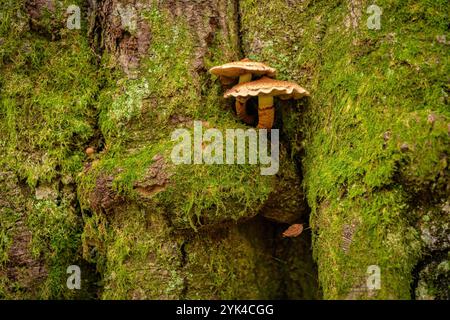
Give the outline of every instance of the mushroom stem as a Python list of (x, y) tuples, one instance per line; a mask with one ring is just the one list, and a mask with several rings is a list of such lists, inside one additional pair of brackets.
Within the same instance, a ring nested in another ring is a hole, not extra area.
[(244, 73), (246, 74), (242, 74), (239, 78), (239, 83), (243, 83), (250, 82), (252, 78), (252, 74), (250, 73)]
[(262, 129), (271, 129), (273, 125), (274, 121), (275, 112), (274, 105), (273, 96), (269, 95), (260, 95), (258, 98), (258, 115), (259, 119), (258, 123), (257, 128)]
[[(244, 101), (240, 101), (236, 98), (235, 107), (237, 116), (247, 124), (253, 124), (255, 119), (254, 120), (254, 116), (252, 116), (247, 113), (246, 106), (246, 102)], [(239, 77), (239, 83), (243, 83), (250, 82), (252, 79), (252, 75), (251, 73), (247, 73), (242, 75)]]
[(235, 104), (237, 116), (247, 124), (254, 124), (255, 120), (255, 118), (253, 115), (249, 115), (247, 112), (246, 107), (246, 100), (240, 101), (237, 98)]

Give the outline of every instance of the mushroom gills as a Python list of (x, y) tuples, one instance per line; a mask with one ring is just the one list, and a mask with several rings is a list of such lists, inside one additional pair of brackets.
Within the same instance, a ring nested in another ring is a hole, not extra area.
[(225, 98), (234, 97), (237, 99), (247, 99), (250, 97), (258, 96), (258, 113), (259, 119), (257, 127), (260, 128), (271, 129), (274, 123), (275, 114), (274, 105), (274, 97), (277, 96), (284, 100), (291, 98), (294, 99), (298, 99), (304, 96), (308, 96), (310, 94), (306, 90), (295, 83), (273, 79), (266, 77), (264, 77), (258, 80), (245, 83), (241, 83), (228, 90), (224, 95)]
[(228, 86), (233, 84), (235, 80), (233, 78), (225, 76), (220, 75), (219, 77), (220, 81), (223, 86)]
[(258, 98), (258, 123), (257, 128), (262, 129), (271, 129), (273, 125), (275, 116), (274, 101), (273, 96), (269, 95), (259, 95)]

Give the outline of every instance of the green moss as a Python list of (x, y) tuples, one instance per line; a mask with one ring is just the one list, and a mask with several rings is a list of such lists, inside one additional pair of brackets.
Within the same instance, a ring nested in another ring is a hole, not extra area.
[[(371, 3), (364, 1), (353, 9), (362, 15), (355, 29), (345, 22), (350, 20), (348, 7), (337, 2), (309, 1), (293, 4), (282, 1), (274, 1), (261, 5), (249, 0), (241, 3), (244, 48), (249, 57), (268, 62), (279, 69), (280, 78), (297, 81), (312, 93), (310, 101), (297, 105), (305, 111), (285, 110), (283, 117), (284, 129), (291, 142), (293, 152), (297, 156), (306, 155), (302, 158), (308, 202), (312, 209), (311, 222), (315, 230), (314, 247), (325, 298), (346, 297), (352, 287), (357, 286), (368, 265), (376, 264), (380, 265), (384, 285), (373, 298), (408, 298), (413, 268), (421, 254), (414, 228), (414, 206), (411, 195), (432, 192), (436, 198), (445, 198), (448, 178), (449, 123), (448, 92), (449, 59), (446, 45), (435, 40), (438, 35), (448, 35), (446, 23), (448, 12), (445, 1), (403, 1), (399, 2), (377, 1), (377, 5), (382, 8), (381, 30), (368, 30), (366, 9)], [(359, 222), (348, 255), (341, 250), (344, 225), (352, 223), (352, 219)]]
[[(81, 221), (74, 208), (73, 200), (55, 186), (62, 182), (61, 186), (70, 184), (76, 174), (82, 169), (85, 158), (84, 149), (94, 134), (96, 111), (93, 104), (100, 89), (95, 59), (85, 35), (86, 27), (82, 18), (82, 30), (70, 30), (65, 27), (66, 9), (71, 4), (81, 5), (85, 1), (61, 1), (55, 4), (55, 12), (43, 8), (41, 16), (30, 22), (25, 2), (1, 0), (0, 5), (0, 137), (0, 167), (2, 172), (9, 172), (18, 179), (6, 211), (2, 211), (0, 221), (2, 232), (1, 250), (2, 276), (7, 271), (12, 240), (18, 232), (32, 235), (29, 243), (22, 239), (23, 255), (31, 264), (27, 262), (18, 280), (2, 277), (1, 296), (16, 298), (66, 298), (81, 297), (80, 292), (69, 291), (66, 286), (66, 270), (69, 265), (82, 263), (80, 248)], [(58, 196), (57, 200), (35, 200), (35, 190), (43, 185), (52, 186)], [(32, 263), (37, 263), (43, 270), (44, 278), (37, 278)], [(24, 230), (16, 224), (20, 220)]]
[(43, 299), (50, 298), (72, 298), (76, 295), (76, 291), (71, 291), (67, 289), (66, 284), (67, 276), (66, 270), (69, 265), (78, 263), (79, 258), (80, 236), (79, 238), (81, 224), (79, 218), (68, 204), (64, 202), (58, 205), (54, 202), (50, 200), (44, 200), (35, 202), (32, 212), (27, 217), (27, 225), (32, 235), (32, 237), (29, 247), (31, 255), (36, 259), (44, 259), (49, 269), (48, 276), (41, 285), (41, 292), (39, 297)]
[(8, 252), (12, 244), (13, 240), (13, 236), (12, 231), (15, 223), (19, 217), (19, 214), (10, 208), (7, 208), (6, 206), (1, 209), (2, 217), (0, 221), (0, 267), (4, 268), (9, 259)]
[[(277, 187), (273, 177), (261, 177), (258, 166), (172, 166), (170, 162), (171, 134), (176, 128), (189, 127), (192, 120), (200, 120), (217, 129), (244, 128), (231, 112), (231, 103), (224, 102), (219, 81), (195, 69), (198, 40), (186, 21), (152, 5), (150, 10), (139, 12), (149, 26), (152, 36), (149, 51), (142, 60), (137, 79), (129, 79), (109, 66), (116, 63), (113, 53), (105, 54), (98, 65), (88, 43), (85, 24), (80, 31), (63, 28), (66, 0), (57, 5), (55, 14), (45, 9), (31, 31), (23, 3), (0, 0), (1, 13), (0, 26), (0, 169), (11, 172), (32, 189), (11, 196), (17, 204), (21, 198), (30, 210), (26, 215), (14, 205), (6, 205), (0, 220), (0, 296), (61, 298), (73, 296), (64, 287), (66, 266), (79, 260), (80, 220), (69, 199), (61, 195), (59, 201), (34, 199), (35, 188), (45, 184), (69, 184), (75, 175), (85, 224), (82, 236), (83, 256), (96, 264), (105, 284), (102, 298), (274, 298), (279, 291), (279, 280), (272, 276), (273, 266), (260, 237), (272, 237), (252, 224), (236, 227), (233, 221), (254, 217)], [(313, 245), (325, 298), (359, 297), (382, 298), (409, 298), (411, 273), (423, 250), (415, 224), (420, 215), (415, 198), (421, 195), (437, 200), (447, 198), (449, 134), (448, 82), (449, 60), (447, 45), (436, 40), (436, 36), (448, 36), (446, 1), (376, 1), (383, 11), (381, 31), (368, 30), (366, 25), (368, 1), (352, 2), (362, 18), (352, 21), (347, 5), (337, 1), (274, 1), (262, 3), (254, 0), (240, 1), (243, 49), (248, 57), (265, 61), (277, 68), (281, 79), (297, 81), (312, 93), (310, 100), (289, 104), (282, 103), (283, 132), (289, 143), (293, 158), (302, 163), (314, 237)], [(49, 274), (36, 292), (29, 292), (19, 283), (11, 283), (5, 273), (18, 219), (23, 219), (32, 236), (29, 249), (34, 259), (43, 259)], [(202, 61), (205, 68), (239, 58), (234, 5), (228, 5), (228, 32), (217, 32)], [(95, 211), (91, 199), (99, 180), (103, 176), (112, 177), (111, 192), (120, 199), (110, 212)], [(135, 186), (147, 180), (156, 155), (162, 155), (165, 161), (162, 171), (170, 179), (158, 192), (140, 193)], [(382, 289), (368, 296), (353, 292), (363, 281), (367, 267), (373, 264), (381, 266)], [(98, 142), (99, 151), (84, 171), (84, 148), (98, 138), (97, 125), (105, 141)]]
[[(231, 226), (216, 229), (214, 233), (204, 232), (189, 236), (175, 232), (159, 210), (151, 211), (146, 208), (128, 204), (124, 207), (116, 207), (114, 218), (109, 222), (97, 214), (88, 219), (83, 236), (85, 257), (98, 261), (97, 265), (104, 276), (102, 299), (204, 299), (208, 298), (225, 299), (245, 298), (250, 299), (274, 298), (279, 291), (279, 279), (273, 276), (273, 259), (267, 252), (261, 233), (265, 228), (257, 221), (249, 222), (239, 227)], [(233, 258), (233, 264), (228, 263)]]
[[(227, 128), (247, 128), (232, 114), (231, 103), (222, 99), (223, 91), (218, 80), (208, 74), (198, 73), (194, 68), (197, 39), (186, 21), (156, 7), (141, 13), (152, 32), (152, 42), (146, 57), (142, 59), (138, 79), (126, 79), (124, 75), (112, 73), (99, 96), (99, 125), (105, 138), (105, 148), (92, 163), (90, 167), (78, 177), (78, 192), (86, 223), (83, 235), (84, 257), (90, 261), (96, 262), (104, 283), (102, 298), (118, 299), (131, 298), (150, 299), (199, 298), (267, 298), (278, 293), (278, 280), (272, 276), (272, 259), (264, 254), (264, 239), (270, 236), (250, 224), (242, 229), (235, 225), (234, 221), (256, 215), (274, 187), (274, 177), (261, 177), (259, 165), (173, 165), (170, 155), (176, 141), (171, 141), (171, 135), (177, 128), (185, 128), (193, 135), (193, 120), (203, 121), (204, 129), (217, 127), (223, 134)], [(206, 67), (236, 59), (236, 39), (228, 39), (228, 35), (218, 32), (207, 52), (204, 61)], [(96, 194), (100, 177), (111, 177), (110, 191), (120, 200), (110, 210), (95, 210), (92, 195)], [(163, 156), (163, 165), (156, 170), (169, 180), (152, 192), (152, 166), (159, 163), (156, 156)], [(141, 184), (149, 184), (147, 194), (138, 189)], [(103, 57), (106, 62), (113, 57)], [(231, 259), (237, 260), (229, 265)]]
[[(42, 299), (85, 298), (89, 296), (84, 284), (81, 292), (68, 290), (66, 286), (67, 275), (66, 270), (69, 265), (82, 264), (80, 246), (81, 220), (66, 197), (62, 195), (59, 203), (53, 200), (37, 200), (29, 194), (29, 190), (19, 182), (14, 173), (6, 171), (1, 171), (0, 178), (3, 187), (0, 196), (1, 231), (0, 254), (0, 297), (5, 298)], [(83, 270), (83, 277), (87, 278), (87, 274)]]
[[(113, 187), (116, 192), (126, 198), (135, 199), (139, 196), (135, 190), (136, 183), (143, 179), (157, 154), (163, 155), (167, 165), (164, 169), (170, 178), (167, 188), (152, 199), (155, 206), (164, 206), (173, 223), (181, 228), (196, 228), (204, 223), (208, 224), (254, 216), (270, 192), (273, 184), (273, 178), (259, 176), (259, 166), (239, 165), (213, 165), (209, 166), (189, 165), (181, 165), (175, 166), (171, 164), (170, 153), (175, 143), (170, 140), (173, 130), (185, 126), (192, 128), (192, 120), (208, 120), (206, 126), (219, 129), (224, 133), (226, 128), (246, 128), (239, 123), (223, 100), (220, 85), (216, 80), (212, 85), (210, 75), (196, 76), (190, 63), (194, 60), (195, 40), (182, 18), (176, 20), (164, 11), (154, 8), (141, 13), (153, 31), (152, 42), (147, 58), (143, 59), (139, 79), (129, 80), (109, 81), (110, 85), (101, 93), (98, 105), (100, 113), (100, 127), (106, 139), (106, 148), (99, 161), (94, 164), (88, 175), (81, 177), (79, 191), (85, 207), (90, 207), (88, 199), (98, 177), (106, 174), (114, 177)], [(224, 48), (211, 50), (207, 57), (208, 63), (219, 61), (224, 62), (232, 53)], [(217, 47), (226, 40), (219, 35), (216, 40)], [(191, 121), (187, 125), (172, 119), (181, 119)]]
[(2, 139), (2, 148), (7, 153), (0, 161), (14, 167), (15, 171), (33, 187), (39, 182), (51, 181), (58, 175), (73, 174), (81, 169), (84, 156), (83, 151), (85, 145), (92, 136), (95, 113), (92, 105), (98, 90), (97, 74), (93, 57), (87, 41), (80, 30), (62, 30), (58, 41), (50, 41), (45, 37), (28, 30), (22, 20), (13, 18), (18, 14), (25, 16), (23, 5), (12, 5), (9, 0), (2, 13), (9, 19), (2, 19), (0, 33), (3, 43), (0, 55), (0, 88), (1, 92), (0, 107), (1, 134), (8, 139)]

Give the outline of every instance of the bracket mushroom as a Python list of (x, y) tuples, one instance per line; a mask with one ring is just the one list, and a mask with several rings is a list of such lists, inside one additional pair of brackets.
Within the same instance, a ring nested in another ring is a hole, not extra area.
[(245, 106), (247, 100), (252, 97), (258, 97), (258, 119), (259, 117), (257, 128), (263, 128), (270, 129), (273, 125), (275, 113), (273, 97), (278, 96), (283, 100), (294, 99), (299, 99), (305, 96), (309, 96), (309, 92), (295, 83), (284, 81), (276, 80), (266, 77), (264, 77), (258, 80), (250, 82), (238, 84), (229, 90), (224, 94), (224, 98), (234, 97), (238, 101)]
[[(264, 76), (275, 77), (276, 73), (276, 69), (270, 67), (262, 63), (253, 61), (249, 59), (242, 59), (244, 60), (229, 63), (211, 68), (209, 71), (220, 78), (222, 84), (227, 85), (231, 84), (235, 78), (239, 78), (239, 84), (246, 83), (252, 80), (252, 76)], [(238, 117), (248, 124), (254, 123), (254, 117), (247, 113), (245, 104), (238, 100), (236, 100), (235, 106)]]

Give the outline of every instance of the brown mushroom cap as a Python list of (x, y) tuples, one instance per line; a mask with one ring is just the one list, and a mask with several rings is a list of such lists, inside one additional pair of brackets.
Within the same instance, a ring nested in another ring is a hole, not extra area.
[(219, 66), (214, 67), (209, 70), (212, 74), (219, 76), (223, 76), (233, 78), (249, 73), (260, 76), (262, 75), (266, 75), (273, 78), (276, 74), (276, 69), (270, 67), (262, 63), (249, 60), (250, 59), (242, 59), (244, 60), (229, 63)]
[(95, 153), (95, 149), (92, 147), (88, 147), (87, 149), (86, 147), (85, 153), (89, 156), (93, 155)]
[(225, 98), (233, 97), (238, 98), (247, 98), (262, 95), (279, 96), (282, 100), (293, 99), (299, 99), (305, 96), (309, 96), (309, 92), (295, 83), (290, 82), (271, 79), (267, 77), (264, 77), (260, 79), (255, 81), (239, 84), (227, 91), (224, 95)]

